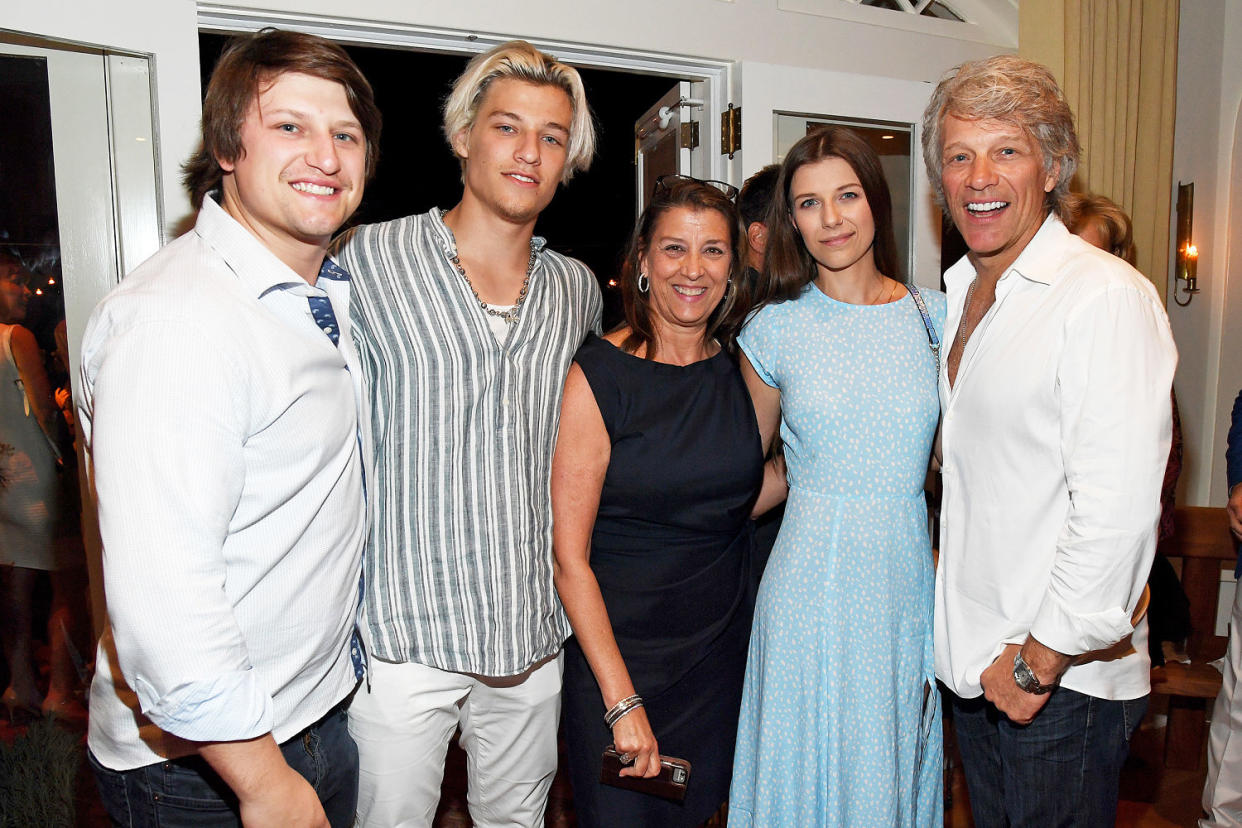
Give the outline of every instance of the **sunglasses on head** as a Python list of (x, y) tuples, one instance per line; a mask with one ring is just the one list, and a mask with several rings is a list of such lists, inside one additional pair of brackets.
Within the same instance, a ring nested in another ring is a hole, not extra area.
[(655, 182), (652, 193), (653, 198), (669, 192), (674, 184), (683, 181), (693, 182), (713, 187), (722, 193), (731, 201), (735, 199), (739, 192), (738, 188), (726, 182), (715, 180), (706, 180), (680, 174), (666, 174), (658, 177)]

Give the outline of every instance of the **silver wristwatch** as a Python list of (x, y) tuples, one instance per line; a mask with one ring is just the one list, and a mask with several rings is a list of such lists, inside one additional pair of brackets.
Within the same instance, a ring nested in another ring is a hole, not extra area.
[(1013, 675), (1015, 682), (1020, 689), (1030, 694), (1041, 695), (1051, 692), (1056, 686), (1055, 682), (1047, 685), (1041, 684), (1035, 674), (1022, 658), (1020, 649), (1015, 655), (1013, 665)]

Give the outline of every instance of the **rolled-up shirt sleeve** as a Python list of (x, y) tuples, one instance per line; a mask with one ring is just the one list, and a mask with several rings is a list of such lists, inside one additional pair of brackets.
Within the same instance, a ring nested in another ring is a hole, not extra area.
[(1170, 390), (1177, 353), (1166, 317), (1155, 298), (1129, 286), (1113, 286), (1088, 301), (1068, 318), (1064, 331), (1066, 339), (1057, 373), (1061, 421), (1060, 447), (1070, 501), (1066, 520), (1058, 537), (1049, 584), (1030, 630), (1035, 639), (1059, 652), (1072, 655), (1110, 647), (1132, 633), (1131, 616), (1141, 596), (1154, 553), (1161, 487), (1171, 440)]
[(242, 452), (247, 433), (246, 372), (230, 355), (236, 348), (193, 321), (141, 321), (121, 330), (110, 330), (84, 352), (83, 371), (90, 398), (88, 443), (98, 504), (108, 613), (122, 673), (138, 697), (143, 713), (162, 729), (190, 741), (246, 740), (272, 730), (273, 701), (254, 672), (226, 590), (226, 538), (246, 480)]

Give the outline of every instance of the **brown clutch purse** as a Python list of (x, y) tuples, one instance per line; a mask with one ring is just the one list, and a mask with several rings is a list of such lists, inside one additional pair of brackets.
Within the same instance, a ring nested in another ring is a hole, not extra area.
[(661, 754), (661, 766), (660, 773), (653, 777), (621, 776), (620, 771), (628, 765), (622, 763), (620, 755), (611, 744), (603, 751), (600, 783), (659, 797), (676, 802), (683, 801), (686, 793), (691, 767), (687, 760)]

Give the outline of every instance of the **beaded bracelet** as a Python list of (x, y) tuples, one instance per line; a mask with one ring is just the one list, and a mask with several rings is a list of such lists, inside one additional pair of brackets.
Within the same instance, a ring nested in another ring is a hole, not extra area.
[(619, 701), (605, 713), (604, 718), (606, 726), (611, 729), (618, 721), (633, 710), (643, 706), (643, 701), (640, 695), (635, 694)]

